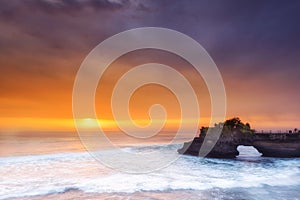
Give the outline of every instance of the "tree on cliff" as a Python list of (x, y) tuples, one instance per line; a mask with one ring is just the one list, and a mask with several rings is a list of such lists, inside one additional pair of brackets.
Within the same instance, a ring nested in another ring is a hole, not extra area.
[[(233, 135), (238, 133), (247, 134), (251, 134), (255, 133), (255, 130), (251, 129), (250, 124), (248, 123), (244, 124), (238, 117), (234, 117), (234, 118), (226, 120), (225, 122), (220, 122), (222, 123), (215, 124), (215, 127), (211, 127), (212, 130), (216, 129), (216, 130), (221, 128), (222, 130), (222, 136), (224, 137), (233, 136)], [(204, 137), (207, 133), (208, 129), (208, 127), (202, 127), (200, 130), (200, 136)]]
[(241, 121), (238, 117), (236, 117), (225, 121), (224, 126), (228, 127), (229, 128), (232, 130), (240, 126), (241, 126), (242, 122)]
[(255, 130), (251, 129), (250, 124), (248, 123), (244, 124), (238, 117), (235, 117), (231, 119), (225, 121), (222, 134), (229, 135), (231, 135), (237, 133), (251, 134), (255, 133)]

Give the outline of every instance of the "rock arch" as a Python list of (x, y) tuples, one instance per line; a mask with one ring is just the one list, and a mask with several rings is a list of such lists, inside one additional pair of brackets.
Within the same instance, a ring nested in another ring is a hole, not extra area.
[[(220, 137), (218, 141), (214, 147), (205, 157), (222, 158), (234, 158), (239, 155), (239, 151), (237, 149), (239, 145), (248, 146), (253, 146), (259, 152), (264, 156), (269, 157), (281, 157), (285, 158), (294, 157), (300, 157), (300, 133), (265, 133), (245, 134), (240, 132), (231, 135), (227, 137)], [(196, 138), (192, 141), (184, 143), (183, 147), (178, 150), (179, 153), (197, 156), (199, 155), (199, 151), (204, 141), (200, 133), (200, 136)]]

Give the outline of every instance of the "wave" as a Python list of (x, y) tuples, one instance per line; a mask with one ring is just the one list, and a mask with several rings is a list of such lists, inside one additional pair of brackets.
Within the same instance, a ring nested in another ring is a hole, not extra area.
[[(264, 158), (260, 157), (251, 149), (244, 148), (242, 156), (235, 160), (223, 159), (211, 159), (186, 156), (182, 156), (171, 165), (161, 170), (146, 174), (129, 174), (123, 173), (109, 169), (97, 162), (87, 152), (77, 153), (66, 153), (43, 155), (0, 158), (0, 199), (29, 196), (46, 195), (67, 192), (71, 190), (77, 190), (85, 192), (98, 193), (129, 193), (149, 191), (196, 190), (207, 190), (215, 188), (220, 188), (224, 189), (233, 188), (247, 188), (271, 186), (300, 186), (300, 159), (286, 159)], [(126, 147), (122, 150), (133, 152), (149, 152), (159, 150), (163, 155), (180, 146), (176, 145), (153, 145), (155, 146)]]

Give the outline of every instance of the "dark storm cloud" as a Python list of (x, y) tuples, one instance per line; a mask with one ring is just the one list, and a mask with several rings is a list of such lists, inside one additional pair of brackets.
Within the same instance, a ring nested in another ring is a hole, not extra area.
[(219, 66), (225, 70), (237, 70), (236, 67), (240, 68), (243, 62), (241, 73), (254, 74), (258, 71), (266, 73), (271, 70), (273, 73), (284, 68), (288, 72), (299, 72), (298, 64), (300, 60), (299, 51), (300, 41), (299, 37), (300, 33), (299, 19), (300, 1), (292, 0), (287, 2), (274, 0), (270, 1), (260, 1), (256, 0), (248, 1), (231, 0), (225, 1), (198, 1), (194, 0), (188, 1), (177, 1), (155, 0), (141, 1), (117, 0), (77, 0), (71, 1), (65, 0), (61, 1), (53, 0), (26, 0), (22, 1), (0, 1), (0, 25), (1, 29), (0, 48), (2, 52), (8, 51), (13, 52), (18, 49), (33, 53), (56, 54), (61, 55), (81, 52), (85, 53), (107, 37), (126, 29), (143, 26), (157, 26), (171, 28), (186, 33), (202, 44), (212, 56)]
[(202, 44), (212, 55), (220, 65), (228, 66), (243, 62), (247, 65), (256, 66), (263, 70), (266, 69), (286, 67), (292, 65), (297, 68), (299, 60), (300, 38), (299, 40), (300, 30), (299, 22), (300, 16), (300, 1), (287, 1), (238, 1), (216, 1), (211, 1), (174, 1), (171, 3), (168, 1), (153, 1), (160, 5), (156, 5), (156, 16), (153, 16), (153, 23), (158, 25), (176, 29), (190, 35)]
[[(98, 0), (77, 0), (71, 1), (63, 0), (65, 1), (47, 0), (26, 0), (22, 1), (0, 1), (0, 21), (1, 30), (4, 36), (6, 31), (9, 36), (11, 28), (15, 30), (19, 33), (27, 34), (30, 36), (45, 39), (46, 43), (48, 35), (50, 40), (55, 38), (51, 35), (57, 35), (56, 37), (69, 35), (70, 36), (78, 35), (86, 33), (88, 35), (89, 31), (92, 32), (91, 28), (96, 26), (101, 23), (103, 25), (107, 24), (108, 22), (113, 23), (114, 21), (111, 15), (115, 15), (123, 9), (129, 6), (129, 1), (123, 0), (118, 1)], [(104, 26), (101, 32), (110, 31), (109, 28)], [(63, 43), (64, 39), (68, 39), (68, 37), (60, 38), (59, 43)]]
[(19, 35), (13, 39), (7, 38), (14, 31), (20, 34), (28, 35), (31, 45), (23, 45), (28, 48), (43, 43), (54, 49), (66, 48), (80, 42), (94, 45), (110, 35), (129, 28), (144, 26), (158, 26), (170, 28), (181, 31), (191, 36), (201, 43), (213, 56), (217, 62), (227, 66), (243, 61), (257, 62), (258, 66), (273, 61), (274, 67), (293, 64), (299, 56), (300, 34), (299, 18), (300, 2), (296, 0), (292, 0), (287, 2), (274, 0), (270, 1), (241, 1), (237, 0), (219, 1), (214, 0), (210, 1), (172, 1), (160, 0), (136, 1), (122, 0), (118, 1), (100, 0), (76, 0), (72, 1), (40, 0), (26, 0), (22, 1), (1, 1), (0, 9), (1, 37), (1, 46), (6, 48), (9, 41), (19, 42)]
[(127, 0), (112, 1), (106, 0), (30, 0), (18, 1), (14, 0), (10, 1), (0, 1), (1, 8), (0, 9), (1, 16), (6, 18), (10, 17), (14, 15), (18, 15), (18, 11), (22, 11), (24, 9), (28, 9), (34, 12), (46, 12), (50, 13), (55, 14), (55, 13), (68, 14), (81, 11), (81, 10), (89, 8), (95, 11), (100, 10), (115, 10), (124, 8), (127, 4), (129, 7), (129, 1)]

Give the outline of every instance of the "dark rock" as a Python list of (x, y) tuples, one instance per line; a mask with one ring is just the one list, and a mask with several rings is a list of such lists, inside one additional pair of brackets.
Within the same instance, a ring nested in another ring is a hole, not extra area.
[(285, 158), (296, 157), (300, 157), (300, 142), (292, 142), (276, 141), (278, 142), (270, 141), (254, 141), (252, 146), (256, 148), (263, 156), (270, 157), (280, 157)]
[[(235, 119), (228, 120), (224, 123), (221, 123), (210, 129), (215, 130), (218, 128), (223, 127), (221, 135), (216, 143), (211, 150), (204, 155), (205, 157), (222, 158), (234, 158), (240, 153), (236, 150), (239, 145), (252, 146), (258, 150), (263, 156), (272, 157), (280, 157), (284, 158), (295, 157), (300, 157), (300, 132), (288, 133), (255, 133), (253, 129), (252, 131), (249, 124), (244, 125), (238, 118), (233, 118)], [(202, 127), (200, 131), (200, 135), (192, 141), (184, 143), (183, 147), (177, 151), (181, 154), (184, 154), (196, 156), (204, 156), (199, 153), (200, 149), (205, 142), (210, 142), (210, 140), (206, 140), (203, 138), (209, 137), (215, 131), (208, 132), (208, 127)]]

